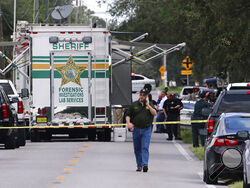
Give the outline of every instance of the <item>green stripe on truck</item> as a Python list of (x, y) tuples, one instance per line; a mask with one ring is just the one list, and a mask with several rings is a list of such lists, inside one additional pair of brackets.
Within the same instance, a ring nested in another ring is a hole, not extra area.
[[(46, 79), (50, 78), (50, 71), (48, 70), (33, 70), (32, 73), (32, 78), (35, 79)], [(105, 73), (103, 72), (97, 72), (96, 74), (96, 78), (105, 78)], [(61, 74), (57, 71), (54, 71), (54, 78), (62, 78)], [(84, 71), (80, 76), (82, 78), (88, 78), (88, 71)], [(106, 73), (106, 78), (109, 78), (109, 70), (107, 70)], [(92, 71), (92, 78), (94, 78), (95, 71)]]

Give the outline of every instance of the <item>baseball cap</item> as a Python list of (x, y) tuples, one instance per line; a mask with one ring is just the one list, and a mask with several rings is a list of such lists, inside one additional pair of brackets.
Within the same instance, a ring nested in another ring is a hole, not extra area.
[(148, 95), (149, 94), (149, 90), (145, 88), (144, 88), (140, 90), (140, 94)]

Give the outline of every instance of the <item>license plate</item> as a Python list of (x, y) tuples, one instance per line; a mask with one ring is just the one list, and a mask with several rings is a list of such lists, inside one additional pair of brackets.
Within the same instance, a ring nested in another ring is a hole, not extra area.
[(45, 116), (41, 117), (37, 117), (36, 120), (37, 123), (47, 123), (47, 117)]

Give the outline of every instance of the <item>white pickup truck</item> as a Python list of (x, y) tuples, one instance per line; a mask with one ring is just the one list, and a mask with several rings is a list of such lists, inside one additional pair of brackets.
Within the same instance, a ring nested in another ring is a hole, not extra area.
[[(13, 98), (16, 98), (18, 102), (17, 103), (13, 103), (11, 104), (15, 107), (16, 113), (17, 111), (18, 126), (24, 126), (26, 125), (25, 118), (23, 102), (22, 98), (20, 97), (15, 88), (13, 83), (9, 80), (0, 80), (0, 86), (2, 86), (5, 92), (8, 96), (11, 102), (12, 100), (13, 102)], [(26, 130), (24, 129), (18, 129), (19, 134), (18, 137), (19, 146), (24, 146), (26, 143)]]

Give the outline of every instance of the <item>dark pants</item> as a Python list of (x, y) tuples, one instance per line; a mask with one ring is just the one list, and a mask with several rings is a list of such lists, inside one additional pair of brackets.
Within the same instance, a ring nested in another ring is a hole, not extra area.
[[(165, 118), (163, 111), (158, 111), (157, 115), (156, 122), (164, 122)], [(157, 127), (156, 131), (159, 132), (164, 132), (164, 125), (160, 124), (157, 124), (156, 127)]]
[(192, 123), (192, 135), (193, 143), (193, 147), (199, 147), (199, 135), (201, 140), (201, 145), (204, 146), (206, 135), (201, 134), (202, 130), (204, 133), (205, 124), (203, 123)]
[[(169, 139), (173, 139), (173, 135), (174, 135), (176, 139), (178, 137), (177, 134), (177, 128), (178, 124), (167, 124), (167, 129), (168, 137)], [(178, 120), (178, 116), (169, 114), (167, 120), (169, 122), (173, 121), (177, 121)]]

